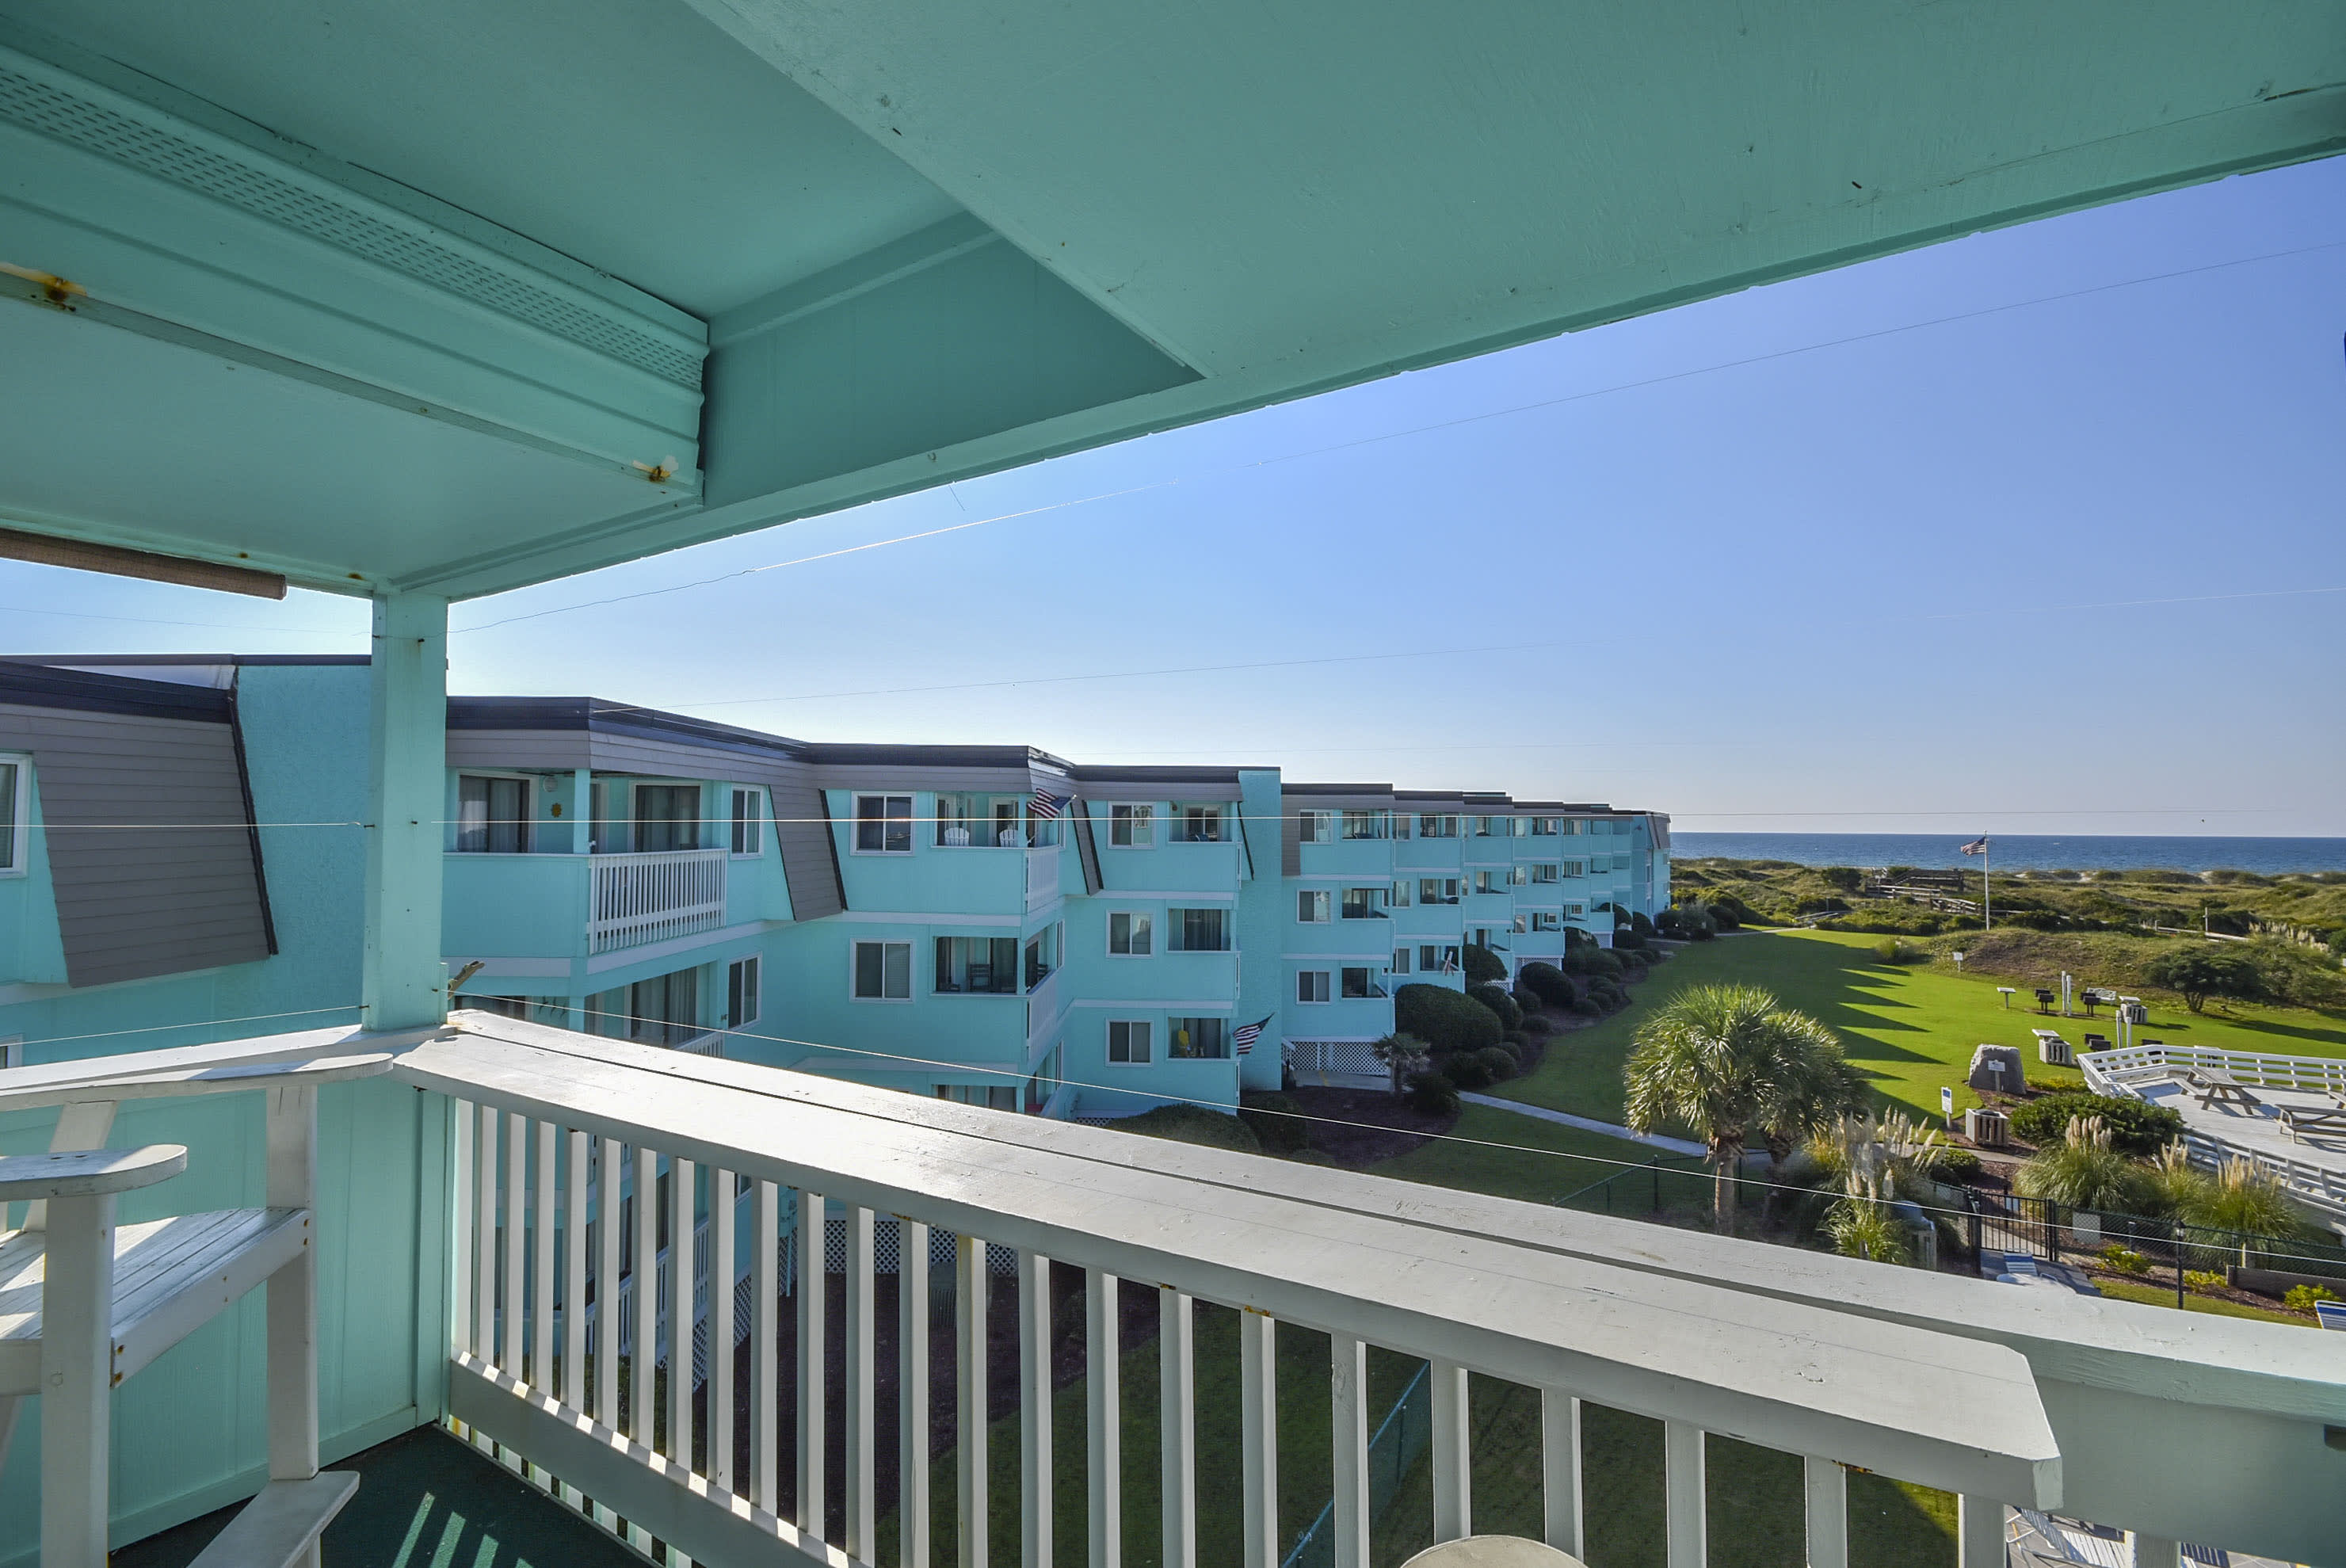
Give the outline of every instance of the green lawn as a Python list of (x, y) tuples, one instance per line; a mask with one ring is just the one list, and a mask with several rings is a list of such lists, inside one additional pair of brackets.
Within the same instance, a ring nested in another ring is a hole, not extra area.
[[(2313, 1326), (2313, 1320), (2306, 1314), (2261, 1308), (2218, 1298), (2205, 1297), (2186, 1292), (2185, 1310), (2290, 1324), (2300, 1327)], [(2103, 1297), (2174, 1308), (2176, 1298), (2171, 1283), (2164, 1287), (2139, 1281), (2097, 1278), (2095, 1281)]]
[[(1851, 1060), (1871, 1075), (1884, 1101), (1919, 1115), (1938, 1115), (1940, 1086), (1954, 1087), (1958, 1112), (1977, 1101), (1960, 1081), (1974, 1046), (1984, 1042), (2022, 1047), (2031, 1084), (2078, 1084), (2079, 1074), (2036, 1063), (2032, 1027), (2058, 1027), (2075, 1046), (2087, 1029), (2116, 1037), (2103, 1009), (2098, 1019), (2043, 1020), (2025, 993), (2005, 1010), (1992, 977), (1959, 975), (1944, 963), (1884, 965), (1872, 955), (1878, 936), (1802, 931), (1750, 931), (1682, 948), (1632, 993), (1633, 1006), (1589, 1028), (1556, 1036), (1537, 1071), (1491, 1090), (1496, 1095), (1615, 1122), (1621, 1116), (1621, 1069), (1636, 1029), (1672, 992), (1689, 984), (1738, 982), (1765, 986), (1788, 1005), (1817, 1017), (1841, 1034)], [(2346, 1017), (2301, 1010), (2254, 1007), (2192, 1015), (2177, 1005), (2157, 1004), (2139, 1034), (2177, 1044), (2321, 1056), (2346, 1056)]]

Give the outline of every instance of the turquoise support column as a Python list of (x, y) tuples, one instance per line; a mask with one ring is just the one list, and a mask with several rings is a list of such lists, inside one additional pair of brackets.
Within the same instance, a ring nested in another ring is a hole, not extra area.
[(446, 702), (446, 601), (434, 596), (400, 595), (375, 598), (371, 692), (371, 776), (362, 998), (365, 1026), (380, 1030), (437, 1023), (445, 1014), (444, 971), (441, 955)]

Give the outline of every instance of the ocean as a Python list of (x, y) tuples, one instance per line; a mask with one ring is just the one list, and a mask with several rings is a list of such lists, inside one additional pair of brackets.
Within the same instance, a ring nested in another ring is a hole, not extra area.
[[(2346, 839), (2089, 835), (1991, 835), (1991, 863), (1996, 871), (2162, 868), (2190, 871), (2231, 869), (2260, 873), (2346, 871)], [(1961, 855), (1962, 834), (1849, 834), (1671, 832), (1673, 858), (1773, 859), (1811, 865), (1978, 869), (1978, 858)]]

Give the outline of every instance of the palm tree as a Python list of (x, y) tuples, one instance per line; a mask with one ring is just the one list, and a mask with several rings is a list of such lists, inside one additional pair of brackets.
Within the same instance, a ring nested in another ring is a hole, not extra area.
[(1838, 1041), (1825, 1024), (1783, 1006), (1769, 992), (1748, 985), (1710, 985), (1683, 990), (1640, 1028), (1625, 1070), (1627, 1122), (1639, 1132), (1652, 1132), (1670, 1124), (1693, 1128), (1703, 1137), (1715, 1167), (1714, 1207), (1719, 1229), (1731, 1232), (1735, 1202), (1729, 1179), (1752, 1138), (1792, 1131), (1792, 1139), (1826, 1125), (1845, 1107), (1849, 1084)]

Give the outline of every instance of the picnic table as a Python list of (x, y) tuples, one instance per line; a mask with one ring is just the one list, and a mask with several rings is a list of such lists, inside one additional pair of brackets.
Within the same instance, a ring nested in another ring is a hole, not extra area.
[(2195, 1095), (2201, 1108), (2211, 1108), (2216, 1105), (2236, 1106), (2252, 1113), (2261, 1108), (2261, 1104), (2246, 1087), (2228, 1077), (2188, 1069), (2183, 1075), (2186, 1086)]
[(2346, 1135), (2346, 1104), (2331, 1108), (2311, 1108), (2287, 1106), (2279, 1109), (2278, 1118), (2284, 1131), (2296, 1141), (2303, 1142), (2303, 1134), (2310, 1132)]

